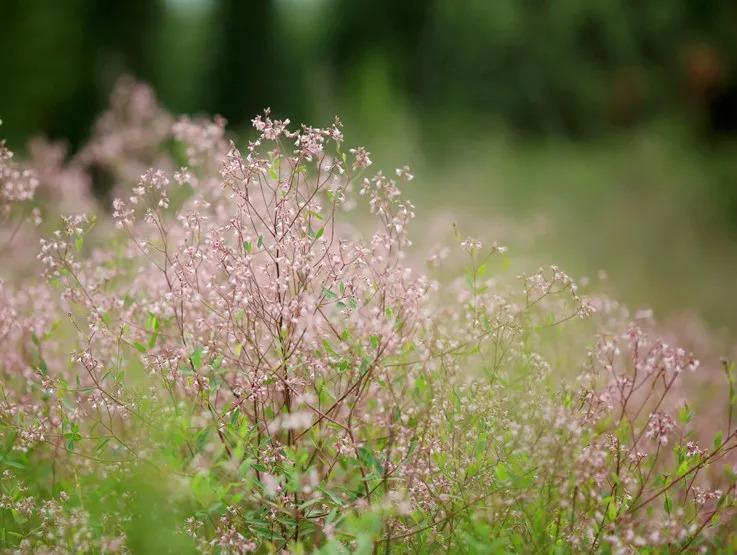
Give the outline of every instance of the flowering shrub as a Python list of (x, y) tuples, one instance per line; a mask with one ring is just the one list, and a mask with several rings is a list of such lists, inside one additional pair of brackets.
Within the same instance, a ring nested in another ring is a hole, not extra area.
[(696, 358), (630, 321), (627, 310), (605, 297), (584, 297), (575, 282), (557, 267), (510, 279), (495, 270), (506, 249), (470, 238), (457, 241), (467, 270), (456, 279), (439, 279), (443, 256), (430, 256), (425, 274), (408, 261), (408, 227), (415, 214), (402, 189), (414, 178), (406, 166), (392, 175), (368, 172), (373, 161), (364, 147), (344, 148), (340, 120), (325, 128), (295, 127), (266, 113), (252, 120), (258, 136), (241, 151), (226, 137), (223, 120), (173, 119), (160, 109), (147, 88), (124, 81), (87, 147), (66, 166), (53, 156), (34, 156), (36, 168), (15, 165), (5, 149), (0, 160), (0, 201), (5, 221), (54, 216), (52, 203), (32, 200), (41, 175), (52, 199), (54, 184), (91, 182), (103, 171), (114, 195), (111, 211), (97, 210), (82, 187), (77, 194), (90, 213), (59, 216), (59, 229), (40, 239), (39, 277), (0, 290), (1, 395), (0, 400), (0, 542), (5, 550), (21, 552), (136, 552), (157, 549), (211, 553), (286, 552), (614, 552), (672, 552), (734, 549), (735, 476), (726, 461), (737, 443), (731, 408), (736, 400), (731, 367), (725, 363), (729, 396), (723, 432), (704, 445), (691, 407), (680, 400), (679, 379), (698, 368)]

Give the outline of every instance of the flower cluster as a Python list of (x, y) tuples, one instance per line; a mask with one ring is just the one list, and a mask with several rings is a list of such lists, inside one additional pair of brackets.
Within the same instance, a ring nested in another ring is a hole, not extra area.
[(699, 368), (695, 357), (631, 324), (627, 310), (608, 298), (586, 296), (576, 281), (556, 266), (513, 277), (496, 270), (506, 247), (457, 237), (466, 270), (456, 279), (442, 279), (438, 266), (452, 262), (445, 247), (430, 258), (427, 273), (408, 261), (414, 206), (404, 198), (404, 187), (415, 178), (408, 168), (365, 175), (373, 161), (364, 147), (344, 149), (341, 121), (323, 127), (295, 126), (266, 112), (252, 120), (255, 135), (242, 149), (228, 139), (223, 119), (174, 119), (159, 108), (149, 88), (126, 81), (116, 90), (111, 111), (101, 119), (89, 146), (68, 163), (46, 163), (45, 183), (92, 183), (101, 168), (113, 180), (110, 217), (103, 210), (59, 217), (59, 229), (41, 240), (38, 270), (47, 280), (0, 289), (1, 398), (0, 402), (1, 466), (14, 469), (0, 503), (9, 534), (0, 538), (3, 547), (21, 552), (90, 550), (111, 553), (151, 546), (142, 512), (176, 545), (206, 553), (295, 552), (323, 548), (331, 552), (460, 550), (620, 553), (729, 548), (736, 476), (717, 470), (737, 444), (731, 418), (708, 449), (697, 432), (693, 411), (679, 401), (681, 377)]

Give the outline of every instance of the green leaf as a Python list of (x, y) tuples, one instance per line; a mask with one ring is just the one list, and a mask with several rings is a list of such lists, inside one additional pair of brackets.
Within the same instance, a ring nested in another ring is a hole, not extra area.
[(358, 451), (359, 451), (359, 456), (364, 465), (373, 468), (377, 475), (381, 475), (383, 472), (383, 467), (379, 460), (375, 457), (374, 453), (365, 447), (360, 447)]
[(190, 356), (190, 359), (195, 370), (199, 370), (202, 365), (202, 357), (203, 351), (201, 347), (199, 347), (194, 350)]
[(147, 347), (141, 343), (139, 342), (134, 342), (133, 344), (134, 346), (139, 352), (144, 353), (147, 351)]
[(105, 312), (102, 317), (104, 323), (109, 327), (111, 327), (113, 322), (112, 323), (112, 318), (109, 312)]
[(214, 370), (217, 370), (221, 368), (224, 361), (224, 357), (223, 355), (219, 355), (210, 365)]
[(498, 463), (494, 469), (495, 474), (498, 480), (504, 482), (511, 480), (511, 475), (507, 466), (503, 463)]
[(150, 330), (154, 331), (158, 331), (160, 326), (160, 323), (157, 316), (153, 313), (149, 313), (148, 315), (147, 322), (147, 328)]
[(631, 429), (630, 425), (628, 421), (623, 419), (620, 423), (617, 428), (617, 436), (621, 443), (626, 443), (631, 436)]
[(198, 452), (202, 451), (206, 443), (209, 432), (208, 428), (205, 428), (199, 432), (196, 437), (195, 442)]
[(8, 460), (3, 460), (3, 465), (21, 470), (25, 469), (25, 467), (23, 464), (16, 461)]
[(607, 516), (610, 521), (612, 521), (616, 520), (617, 514), (617, 507), (614, 501), (610, 501), (607, 508)]

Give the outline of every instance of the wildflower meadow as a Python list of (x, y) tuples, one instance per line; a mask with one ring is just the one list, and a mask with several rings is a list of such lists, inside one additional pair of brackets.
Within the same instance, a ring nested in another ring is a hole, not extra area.
[(468, 237), (462, 223), (445, 222), (447, 241), (425, 252), (414, 243), (412, 195), (423, 186), (409, 167), (383, 168), (368, 146), (346, 144), (339, 118), (320, 128), (276, 118), (267, 110), (253, 118), (248, 139), (230, 133), (223, 118), (177, 117), (162, 109), (150, 87), (124, 78), (85, 144), (71, 157), (59, 144), (35, 139), (23, 159), (0, 147), (0, 545), (4, 553), (388, 553), (674, 553), (731, 553), (736, 552), (737, 372), (729, 359), (710, 366), (698, 360), (713, 353), (692, 353), (659, 327), (651, 312), (633, 310), (554, 266), (516, 271), (514, 252), (486, 237)]

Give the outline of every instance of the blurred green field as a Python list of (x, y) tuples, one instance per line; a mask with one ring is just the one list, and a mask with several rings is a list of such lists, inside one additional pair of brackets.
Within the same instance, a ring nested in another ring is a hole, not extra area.
[[(737, 322), (737, 297), (733, 294), (734, 274), (737, 269), (737, 235), (731, 218), (737, 160), (734, 155), (737, 145), (730, 143), (706, 146), (691, 139), (667, 122), (582, 143), (561, 138), (535, 141), (508, 133), (474, 139), (460, 133), (449, 133), (442, 139), (450, 146), (430, 147), (425, 155), (409, 125), (397, 128), (392, 136), (371, 140), (377, 159), (400, 165), (408, 160), (418, 177), (406, 194), (418, 207), (417, 241), (424, 245), (452, 236), (451, 220), (469, 233), (508, 245), (518, 255), (523, 255), (530, 266), (558, 264), (579, 276), (589, 278), (634, 308), (652, 307), (660, 320), (688, 314), (699, 314), (714, 330), (728, 334)], [(603, 272), (607, 276), (603, 284), (598, 276)]]
[[(10, 146), (20, 152), (28, 138), (39, 133), (70, 140), (73, 151), (85, 138), (119, 74), (130, 73), (152, 85), (166, 108), (176, 113), (221, 113), (234, 129), (246, 130), (253, 115), (269, 104), (279, 116), (321, 125), (338, 113), (346, 124), (347, 143), (365, 144), (388, 170), (409, 163), (418, 175), (416, 190), (409, 193), (422, 220), (447, 211), (477, 234), (499, 240), (528, 255), (531, 264), (557, 263), (584, 277), (606, 271), (612, 291), (634, 306), (650, 305), (665, 318), (681, 312), (697, 312), (715, 328), (735, 329), (737, 302), (732, 292), (737, 236), (737, 66), (733, 3), (718, 0), (706, 5), (685, 0), (643, 7), (624, 2), (570, 0), (543, 8), (532, 3), (431, 0), (394, 1), (286, 0), (246, 3), (235, 0), (133, 0), (105, 9), (91, 0), (75, 0), (64, 6), (13, 0), (0, 5), (0, 74), (8, 77), (0, 91), (0, 114)], [(430, 234), (417, 225), (420, 239), (444, 233), (435, 223)]]

